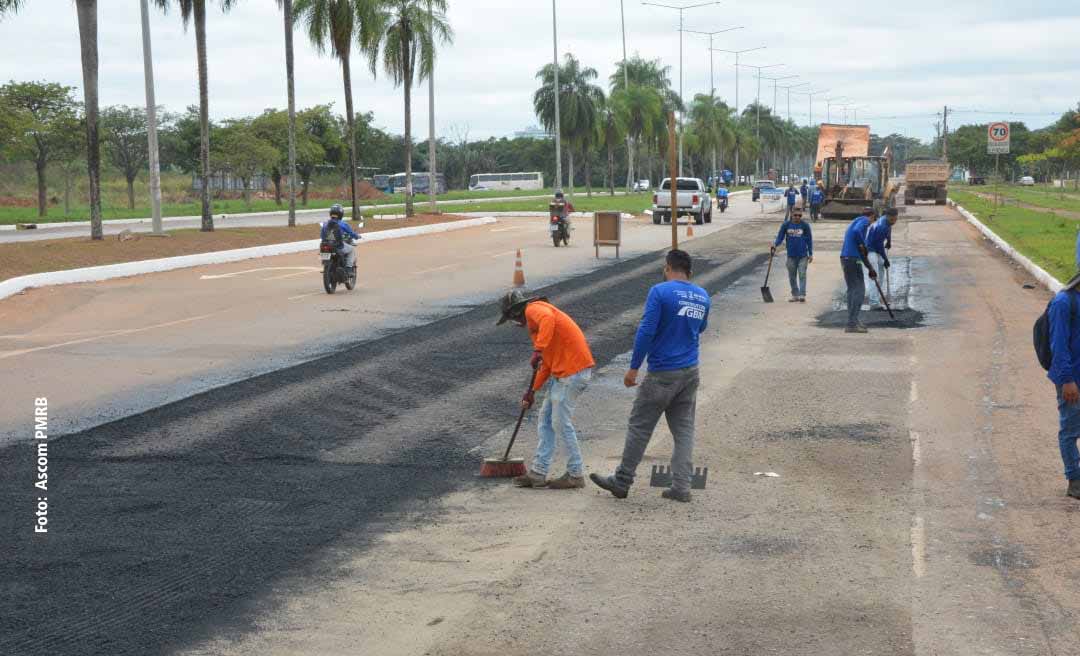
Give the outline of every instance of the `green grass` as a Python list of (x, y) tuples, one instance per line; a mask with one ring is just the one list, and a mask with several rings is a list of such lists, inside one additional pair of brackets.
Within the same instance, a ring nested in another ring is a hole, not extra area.
[(971, 190), (983, 193), (997, 193), (1006, 198), (1042, 208), (1075, 212), (1080, 212), (1080, 193), (1072, 190), (1053, 188), (1046, 186), (1024, 187), (1012, 185), (989, 185), (985, 187), (976, 187)]
[[(577, 195), (572, 201), (576, 211), (590, 212), (610, 210), (638, 214), (651, 207), (652, 195), (644, 193), (611, 197), (606, 194), (600, 194), (595, 192), (591, 200), (583, 193)], [(548, 210), (548, 202), (545, 198), (534, 200), (511, 201), (479, 204), (443, 205), (438, 208), (444, 213), (467, 212), (543, 212)]]
[(950, 191), (950, 197), (976, 216), (986, 225), (1020, 252), (1061, 281), (1069, 279), (1075, 272), (1075, 252), (1077, 233), (1080, 222), (1045, 212), (1007, 205), (994, 207), (993, 202), (963, 191)]

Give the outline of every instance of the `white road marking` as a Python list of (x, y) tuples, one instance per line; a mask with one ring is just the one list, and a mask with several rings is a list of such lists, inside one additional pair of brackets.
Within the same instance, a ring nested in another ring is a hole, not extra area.
[(163, 328), (201, 320), (219, 314), (215, 312), (209, 314), (157, 324), (140, 328), (118, 330), (105, 334), (48, 345), (12, 351), (0, 352), (0, 359), (4, 359), (41, 351), (100, 340), (108, 337), (140, 333), (159, 328)]
[(520, 230), (525, 226), (516, 226), (514, 227), (510, 227), (494, 229), (490, 230), (490, 232), (495, 233), (509, 231)]
[(284, 279), (306, 275), (316, 272), (322, 272), (322, 267), (308, 267), (307, 270), (265, 278), (259, 279), (262, 281), (270, 281)]
[(38, 334), (32, 333), (0, 335), (0, 339), (34, 339), (57, 338), (68, 337), (80, 335), (106, 335), (118, 332), (124, 329), (116, 329), (112, 330), (104, 330), (82, 331)]
[(921, 463), (922, 460), (920, 434), (914, 431), (909, 431), (909, 439), (911, 443), (913, 464), (917, 468)]
[(446, 265), (429, 269), (422, 270), (415, 273), (414, 277), (429, 273), (448, 269), (453, 268), (460, 266), (458, 263), (455, 263)]
[(312, 296), (325, 293), (323, 290), (319, 292), (313, 292), (294, 296), (288, 297), (287, 301), (288, 300), (295, 300)]
[(286, 270), (294, 271), (299, 270), (307, 271), (314, 270), (321, 270), (321, 268), (292, 266), (290, 267), (265, 267), (223, 274), (209, 275), (204, 275), (200, 276), (200, 280), (212, 280), (229, 278), (245, 274), (269, 271)]
[(922, 578), (926, 572), (926, 547), (925, 524), (923, 519), (920, 515), (916, 515), (913, 519), (911, 530), (912, 566), (916, 578)]
[(917, 383), (913, 378), (910, 388), (909, 401), (911, 405), (915, 405), (918, 399), (918, 390)]
[(508, 251), (492, 255), (491, 254), (492, 259), (495, 259), (512, 255), (516, 254), (517, 250)]

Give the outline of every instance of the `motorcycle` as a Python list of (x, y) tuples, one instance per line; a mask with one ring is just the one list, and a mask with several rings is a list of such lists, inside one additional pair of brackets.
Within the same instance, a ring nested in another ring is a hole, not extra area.
[(570, 237), (570, 231), (568, 221), (562, 217), (563, 204), (559, 203), (552, 203), (549, 208), (549, 232), (555, 247), (559, 247), (561, 241), (563, 245), (568, 246)]
[[(357, 275), (355, 267), (347, 268), (344, 255), (338, 251), (333, 241), (324, 239), (320, 244), (320, 257), (323, 263), (323, 283), (326, 293), (331, 294), (335, 293), (338, 284), (344, 284), (349, 291), (355, 288)], [(355, 241), (348, 239), (347, 244), (355, 246)]]
[(722, 214), (728, 208), (728, 197), (722, 197), (718, 199), (718, 206)]

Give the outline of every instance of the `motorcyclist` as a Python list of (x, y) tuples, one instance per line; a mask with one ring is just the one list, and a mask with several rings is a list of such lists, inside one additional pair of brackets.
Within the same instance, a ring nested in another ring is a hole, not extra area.
[(341, 204), (334, 204), (329, 211), (329, 221), (323, 225), (320, 236), (323, 241), (332, 241), (337, 252), (345, 258), (346, 268), (355, 272), (356, 264), (356, 255), (354, 246), (346, 240), (346, 236), (351, 240), (358, 240), (362, 238), (344, 220), (344, 212)]
[(562, 205), (561, 210), (557, 216), (566, 223), (568, 230), (570, 225), (570, 214), (575, 211), (572, 203), (564, 197), (563, 191), (560, 189), (555, 191), (554, 202)]
[(727, 188), (725, 183), (721, 183), (717, 190), (716, 196), (717, 198), (718, 204), (726, 204), (728, 201), (729, 192)]

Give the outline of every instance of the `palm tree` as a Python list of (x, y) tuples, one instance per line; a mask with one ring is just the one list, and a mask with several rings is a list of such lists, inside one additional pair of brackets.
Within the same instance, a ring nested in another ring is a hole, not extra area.
[(288, 223), (289, 227), (296, 227), (296, 197), (295, 182), (297, 173), (296, 166), (296, 122), (294, 70), (293, 29), (294, 12), (292, 0), (278, 0), (278, 5), (283, 9), (285, 37), (285, 46), (287, 81), (288, 115), (288, 178), (289, 210)]
[[(201, 231), (208, 232), (215, 230), (210, 209), (210, 190), (209, 186), (210, 164), (208, 78), (206, 39), (206, 8), (208, 0), (175, 0), (179, 6), (185, 30), (193, 21), (195, 26), (199, 88), (200, 151), (201, 223)], [(229, 11), (238, 0), (218, 0), (223, 11)], [(173, 0), (153, 0), (160, 8), (166, 11)]]
[[(350, 59), (354, 40), (362, 52), (371, 53), (378, 30), (380, 0), (295, 0), (293, 8), (296, 16), (302, 16), (306, 23), (310, 40), (320, 52), (330, 51), (341, 63), (346, 107), (346, 135), (349, 157), (349, 175), (353, 218), (359, 217), (356, 190), (356, 178), (357, 162), (355, 122), (352, 92)], [(371, 73), (375, 73), (375, 61), (371, 59)]]
[(618, 89), (612, 92), (610, 100), (621, 117), (621, 122), (630, 139), (630, 146), (628, 154), (628, 189), (634, 180), (635, 147), (644, 139), (652, 139), (652, 129), (663, 110), (663, 102), (660, 94), (656, 89), (646, 86), (632, 83), (628, 89)]
[[(97, 0), (76, 0), (84, 90), (84, 98), (87, 140), (87, 161), (89, 184), (91, 229), (91, 238), (95, 240), (103, 240), (100, 182), (100, 153), (98, 83), (97, 4)], [(18, 11), (29, 0), (0, 0), (0, 18)]]
[[(571, 54), (567, 52), (564, 64), (559, 67), (559, 84), (560, 126), (561, 136), (572, 145), (567, 149), (569, 162), (569, 191), (572, 196), (574, 183), (574, 145), (587, 146), (595, 142), (592, 136), (596, 133), (599, 122), (599, 113), (604, 101), (603, 90), (592, 82), (598, 77), (597, 71), (590, 67), (582, 67), (579, 61)], [(549, 130), (554, 130), (555, 117), (554, 64), (547, 64), (536, 74), (542, 86), (534, 93), (534, 109), (543, 126)], [(586, 167), (590, 166), (586, 156)]]
[(609, 195), (614, 196), (614, 153), (616, 145), (623, 143), (627, 136), (626, 116), (613, 98), (608, 98), (602, 107), (600, 120), (601, 140), (607, 147), (607, 175), (609, 191)]
[(384, 0), (387, 14), (378, 39), (382, 45), (382, 59), (384, 69), (394, 82), (404, 87), (404, 133), (406, 188), (406, 217), (414, 216), (412, 169), (411, 94), (414, 82), (421, 82), (433, 73), (436, 39), (444, 44), (452, 42), (453, 34), (446, 17), (446, 0)]
[[(660, 59), (647, 60), (636, 54), (624, 62), (620, 61), (616, 63), (616, 71), (608, 78), (612, 93), (626, 91), (627, 81), (631, 90), (641, 88), (657, 93), (661, 107), (660, 121), (666, 121), (666, 114), (673, 109), (682, 112), (684, 107), (672, 84), (670, 66), (663, 65)], [(627, 184), (629, 189), (634, 177), (634, 152), (637, 141), (642, 135), (634, 136), (631, 130), (631, 144), (628, 156)], [(666, 122), (663, 129), (666, 135)], [(643, 99), (637, 97), (638, 103)], [(651, 107), (651, 100), (647, 102)]]
[(690, 110), (691, 124), (697, 139), (700, 155), (711, 155), (711, 171), (717, 171), (717, 151), (729, 142), (731, 132), (730, 117), (730, 111), (725, 103), (717, 99), (712, 94), (697, 94), (691, 104)]

